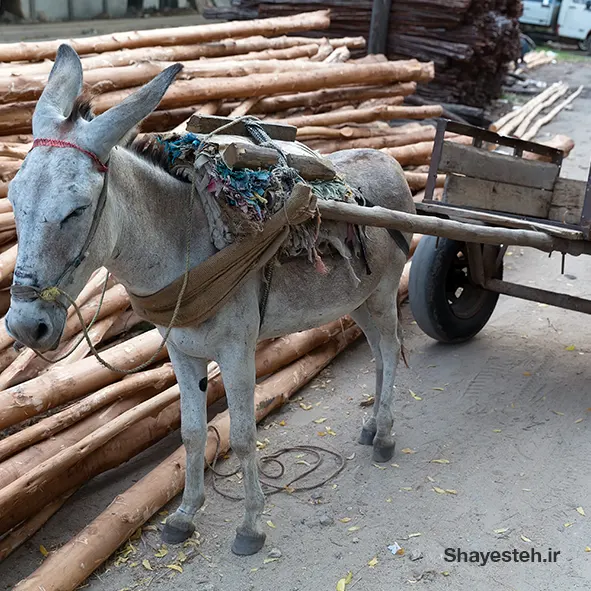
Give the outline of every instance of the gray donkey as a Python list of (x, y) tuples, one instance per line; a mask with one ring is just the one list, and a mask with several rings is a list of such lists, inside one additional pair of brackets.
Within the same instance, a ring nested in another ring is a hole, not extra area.
[[(70, 46), (62, 45), (33, 117), (34, 146), (10, 186), (9, 197), (15, 212), (19, 244), (11, 305), (5, 324), (14, 339), (40, 352), (57, 348), (66, 320), (65, 307), (40, 298), (23, 297), (21, 292), (58, 285), (74, 299), (97, 267), (104, 266), (132, 293), (141, 296), (155, 293), (183, 275), (185, 270), (186, 222), (191, 186), (121, 144), (138, 123), (155, 109), (182, 66), (171, 66), (117, 106), (94, 118), (78, 99), (84, 82), (80, 58)], [(173, 328), (167, 346), (181, 389), (182, 436), (187, 452), (186, 485), (180, 507), (167, 520), (162, 537), (169, 543), (180, 543), (194, 532), (193, 517), (204, 502), (204, 451), (207, 435), (206, 408), (207, 360), (217, 360), (222, 371), (231, 418), (231, 446), (241, 460), (245, 492), (245, 515), (232, 547), (235, 554), (248, 555), (261, 550), (265, 539), (260, 522), (265, 500), (258, 478), (254, 399), (255, 377), (255, 349), (257, 341), (318, 326), (350, 313), (365, 333), (376, 361), (376, 392), (373, 416), (364, 423), (360, 443), (372, 445), (374, 461), (388, 462), (394, 453), (392, 402), (400, 345), (398, 337), (396, 295), (406, 255), (384, 228), (366, 228), (366, 261), (354, 258), (348, 263), (341, 256), (325, 255), (328, 274), (320, 274), (305, 257), (289, 259), (275, 270), (263, 323), (258, 306), (263, 289), (263, 272), (249, 278), (215, 316), (198, 326)], [(329, 157), (341, 175), (371, 203), (405, 212), (416, 211), (400, 165), (390, 157), (376, 150), (346, 150)], [(191, 239), (191, 266), (195, 266), (215, 253), (201, 201), (196, 199)], [(349, 264), (361, 282), (354, 285)]]

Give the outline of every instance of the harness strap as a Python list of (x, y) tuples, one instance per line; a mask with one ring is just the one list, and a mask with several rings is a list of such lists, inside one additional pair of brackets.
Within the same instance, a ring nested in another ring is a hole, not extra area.
[[(408, 259), (410, 252), (410, 245), (401, 231), (394, 229), (387, 229), (390, 236), (405, 255)], [(358, 204), (364, 206), (370, 207), (374, 207), (376, 205), (371, 202), (365, 198), (361, 201), (357, 199)]]

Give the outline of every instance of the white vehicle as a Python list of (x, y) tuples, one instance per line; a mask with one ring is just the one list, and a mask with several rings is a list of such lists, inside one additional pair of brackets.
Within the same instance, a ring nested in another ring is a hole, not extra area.
[(524, 0), (524, 11), (520, 21), (524, 25), (524, 29), (533, 33), (541, 32), (557, 38), (576, 40), (581, 48), (591, 53), (591, 0)]

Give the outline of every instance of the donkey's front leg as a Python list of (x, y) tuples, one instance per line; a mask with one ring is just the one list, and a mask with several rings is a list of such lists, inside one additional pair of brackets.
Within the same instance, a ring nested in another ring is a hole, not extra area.
[(181, 392), (181, 432), (187, 455), (185, 485), (181, 506), (166, 521), (162, 536), (164, 543), (175, 544), (185, 541), (192, 535), (195, 529), (193, 517), (204, 501), (204, 456), (207, 437), (206, 393), (207, 387), (207, 360), (190, 357), (181, 352), (169, 341), (167, 346)]
[(259, 480), (256, 453), (256, 426), (254, 402), (255, 376), (255, 342), (249, 348), (248, 343), (239, 343), (235, 341), (221, 353), (218, 359), (224, 382), (231, 420), (230, 437), (231, 447), (240, 459), (243, 473), (245, 496), (245, 514), (243, 522), (237, 529), (236, 537), (231, 550), (238, 555), (253, 555), (263, 547), (266, 537), (261, 528), (260, 518), (264, 507), (264, 497)]

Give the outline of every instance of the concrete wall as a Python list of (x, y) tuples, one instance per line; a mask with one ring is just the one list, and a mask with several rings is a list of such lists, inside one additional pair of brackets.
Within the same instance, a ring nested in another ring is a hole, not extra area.
[[(36, 18), (31, 13), (31, 4), (34, 4), (37, 18), (41, 17), (49, 21), (60, 20), (68, 20), (69, 16), (68, 11), (68, 0), (29, 0), (22, 0), (22, 4), (23, 12), (26, 18)], [(72, 18), (75, 20), (92, 19), (103, 12), (103, 0), (73, 0), (73, 13)], [(124, 17), (127, 9), (127, 0), (107, 0), (108, 14), (114, 18)], [(159, 4), (159, 0), (144, 0), (144, 9), (157, 8)], [(179, 7), (187, 7), (187, 1), (185, 0), (179, 0)]]

